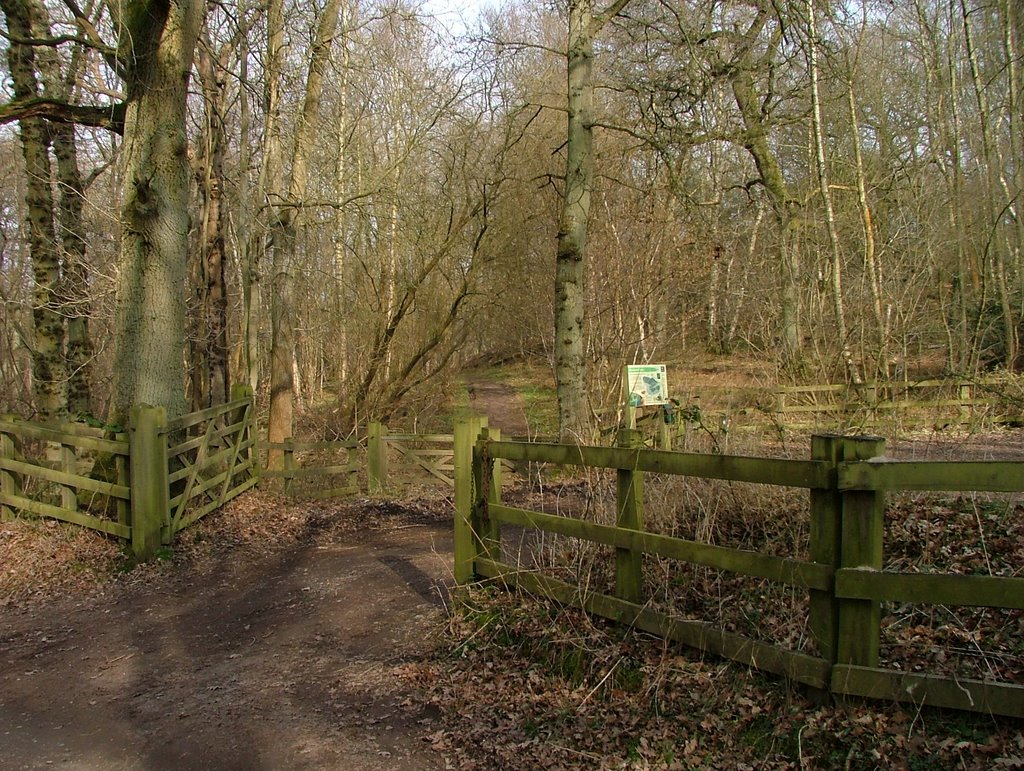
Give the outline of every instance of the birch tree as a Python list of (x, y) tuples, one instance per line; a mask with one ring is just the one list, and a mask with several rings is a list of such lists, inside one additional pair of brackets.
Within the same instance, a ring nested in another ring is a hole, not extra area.
[(567, 126), (566, 159), (560, 221), (558, 230), (554, 286), (555, 302), (554, 359), (559, 415), (559, 432), (561, 441), (584, 441), (586, 437), (587, 414), (586, 389), (586, 367), (584, 348), (586, 296), (585, 292), (587, 240), (593, 180), (593, 71), (594, 41), (605, 25), (625, 8), (630, 0), (616, 0), (604, 10), (594, 14), (592, 0), (570, 0), (567, 45)]

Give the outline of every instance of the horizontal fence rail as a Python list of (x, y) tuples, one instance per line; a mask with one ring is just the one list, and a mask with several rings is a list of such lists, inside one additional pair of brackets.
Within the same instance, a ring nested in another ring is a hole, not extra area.
[[(359, 492), (358, 474), (362, 467), (354, 457), (360, 445), (357, 440), (330, 440), (308, 441), (289, 439), (281, 442), (258, 442), (259, 449), (265, 451), (279, 451), (282, 456), (282, 468), (262, 469), (261, 477), (283, 480), (285, 493), (312, 499), (322, 499), (352, 495)], [(346, 460), (342, 463), (325, 463), (321, 457), (314, 461), (304, 461), (301, 456), (311, 453), (330, 454), (343, 453)], [(295, 484), (297, 480), (310, 481), (324, 484), (311, 490), (307, 488), (301, 489)], [(341, 486), (332, 483), (339, 476), (345, 480)]]
[[(107, 437), (102, 430), (70, 423), (39, 424), (8, 416), (0, 419), (0, 517), (11, 519), (16, 510), (71, 523), (122, 538), (130, 538), (131, 529), (126, 505), (130, 499), (127, 468), (129, 445), (125, 433)], [(98, 452), (112, 456), (113, 481), (90, 478)], [(112, 501), (117, 513), (116, 520), (90, 514), (89, 504), (96, 499)]]
[[(1024, 685), (888, 670), (879, 666), (880, 602), (1024, 609), (1024, 577), (895, 573), (882, 570), (884, 508), (886, 490), (939, 490), (1024, 491), (1024, 463), (897, 462), (884, 457), (884, 440), (862, 437), (815, 436), (809, 461), (688, 454), (640, 449), (642, 438), (637, 431), (620, 431), (617, 448), (499, 442), (478, 418), (455, 426), (455, 578), (462, 583), (481, 577), (540, 593), (590, 612), (835, 694), (879, 698), (1024, 718)], [(810, 559), (780, 557), (647, 532), (643, 525), (644, 472), (795, 487), (810, 491)], [(678, 618), (650, 607), (643, 590), (642, 555), (651, 555), (789, 585), (809, 592), (809, 626), (819, 654), (812, 655), (716, 628), (704, 621)], [(502, 505), (499, 482), (494, 479), (502, 458), (616, 470), (616, 524), (609, 525)], [(510, 525), (561, 535), (614, 548), (615, 556), (615, 594), (602, 593), (501, 561), (501, 527)]]

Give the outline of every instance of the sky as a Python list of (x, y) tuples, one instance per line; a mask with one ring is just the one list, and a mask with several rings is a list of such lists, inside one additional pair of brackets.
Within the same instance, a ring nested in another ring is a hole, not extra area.
[(424, 0), (422, 8), (426, 11), (440, 17), (451, 30), (457, 35), (465, 32), (467, 25), (471, 26), (474, 21), (485, 7), (496, 5), (496, 0)]

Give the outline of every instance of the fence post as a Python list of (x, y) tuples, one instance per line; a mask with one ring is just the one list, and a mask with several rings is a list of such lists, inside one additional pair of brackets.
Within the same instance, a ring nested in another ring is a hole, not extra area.
[[(9, 495), (17, 495), (19, 491), (18, 480), (17, 476), (10, 471), (0, 470), (0, 492)], [(15, 460), (15, 445), (14, 434), (6, 431), (0, 431), (0, 457), (7, 459)], [(0, 505), (0, 521), (9, 521), (14, 519), (14, 509), (6, 505)], [(3, 421), (12, 423), (17, 419), (12, 415), (5, 415), (0, 417)]]
[(129, 437), (132, 543), (133, 553), (137, 559), (146, 560), (154, 557), (161, 542), (161, 529), (169, 515), (169, 492), (166, 426), (167, 422), (165, 408), (138, 404), (130, 409)]
[[(75, 465), (77, 458), (76, 452), (74, 446), (62, 443), (59, 447), (59, 452), (60, 470), (66, 474), (72, 475), (76, 473)], [(61, 484), (59, 487), (61, 503), (61, 507), (72, 512), (77, 511), (78, 507), (78, 497), (77, 490), (74, 486)]]
[(486, 451), (486, 442), (491, 440), (500, 441), (500, 429), (488, 429), (485, 418), (480, 422), (479, 439), (474, 442), (472, 459), (474, 496), (473, 514), (471, 518), (472, 533), (477, 534), (478, 543), (476, 553), (491, 559), (500, 559), (500, 524), (490, 519), (488, 506), (492, 503), (500, 503), (501, 497), (500, 461), (495, 461)]
[[(130, 447), (127, 454), (118, 453), (114, 455), (114, 466), (117, 484), (130, 488)], [(121, 524), (131, 526), (132, 522), (131, 517), (131, 501), (120, 498), (115, 498), (115, 505), (118, 522)]]
[[(842, 438), (834, 435), (813, 435), (811, 442), (811, 460), (826, 462), (829, 467), (829, 487), (825, 489), (810, 489), (810, 558), (813, 562), (827, 565), (836, 570), (840, 564), (841, 524), (842, 498), (837, 489), (837, 464), (841, 460)], [(809, 593), (809, 626), (822, 658), (832, 663), (836, 661), (838, 633), (838, 604), (833, 592), (812, 589)]]
[(658, 449), (668, 451), (672, 451), (672, 435), (671, 424), (666, 421), (667, 413), (661, 410), (661, 414), (656, 418), (658, 421)]
[(289, 436), (283, 440), (284, 447), (283, 450), (283, 490), (286, 495), (290, 495), (293, 488), (295, 464), (293, 438)]
[(379, 422), (371, 422), (368, 427), (368, 443), (367, 447), (368, 461), (368, 493), (373, 494), (381, 494), (386, 486), (387, 476), (387, 444), (384, 438), (386, 431), (386, 426)]
[(473, 529), (473, 517), (474, 501), (473, 480), (475, 475), (474, 466), (477, 460), (474, 453), (474, 446), (482, 424), (478, 416), (469, 416), (457, 420), (454, 427), (454, 438), (453, 459), (455, 488), (454, 495), (455, 510), (454, 549), (454, 578), (459, 583), (466, 583), (472, 580), (475, 574), (475, 561), (478, 553), (477, 548), (478, 541)]
[[(502, 499), (502, 464), (500, 460), (492, 461), (492, 470), (489, 502), (500, 504)], [(488, 438), (494, 441), (501, 441), (501, 429), (496, 427), (488, 429)]]
[(966, 423), (970, 421), (972, 409), (970, 404), (972, 397), (972, 387), (970, 383), (961, 381), (957, 387), (957, 397), (959, 402), (958, 409), (958, 418), (961, 423)]
[[(617, 527), (643, 531), (643, 473), (630, 469), (617, 469)], [(642, 553), (628, 549), (616, 548), (615, 593), (621, 599), (635, 603), (642, 603), (643, 591), (642, 566)], [(639, 449), (643, 441), (641, 432), (633, 429), (621, 429), (617, 436), (617, 445), (624, 448)]]
[[(885, 496), (881, 490), (850, 490), (842, 493), (840, 567), (881, 570), (883, 566), (883, 551)], [(880, 627), (880, 603), (875, 600), (838, 599), (838, 615), (837, 663), (877, 668), (879, 661)], [(843, 437), (842, 442), (842, 461), (866, 460), (885, 454), (885, 440), (877, 437)]]

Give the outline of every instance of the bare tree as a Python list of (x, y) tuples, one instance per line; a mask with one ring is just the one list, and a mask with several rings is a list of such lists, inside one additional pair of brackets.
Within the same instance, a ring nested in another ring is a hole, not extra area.
[[(271, 400), (268, 421), (268, 437), (270, 442), (279, 442), (291, 436), (293, 427), (294, 369), (295, 360), (293, 266), (298, 231), (303, 212), (302, 199), (306, 190), (309, 158), (317, 135), (324, 76), (330, 49), (337, 25), (341, 0), (328, 0), (319, 17), (307, 75), (304, 99), (293, 148), (290, 178), (287, 189), (275, 194), (269, 244), (272, 255), (273, 287), (271, 317), (272, 339), (270, 384)], [(272, 469), (283, 462), (283, 454), (278, 450), (269, 456), (268, 463)]]
[(567, 56), (567, 137), (562, 210), (558, 232), (554, 288), (555, 298), (555, 331), (554, 354), (559, 414), (559, 430), (561, 441), (583, 441), (586, 437), (587, 414), (584, 345), (586, 251), (593, 179), (593, 89), (592, 67), (594, 40), (604, 26), (624, 9), (630, 0), (616, 0), (605, 10), (594, 14), (591, 0), (569, 0)]

